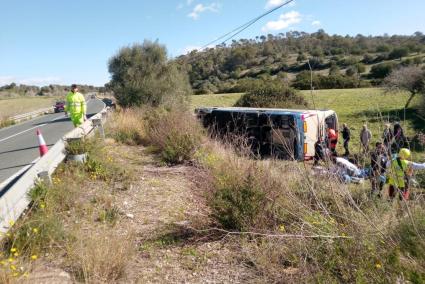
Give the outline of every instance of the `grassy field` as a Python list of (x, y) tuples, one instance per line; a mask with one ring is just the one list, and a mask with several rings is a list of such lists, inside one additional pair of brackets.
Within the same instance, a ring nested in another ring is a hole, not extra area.
[(49, 97), (19, 97), (17, 98), (0, 99), (0, 119), (24, 113), (30, 112), (35, 110), (52, 106), (57, 98)]
[[(366, 123), (371, 130), (375, 141), (381, 138), (384, 125), (387, 121), (393, 122), (398, 121), (403, 125), (408, 136), (412, 136), (419, 131), (423, 131), (425, 127), (425, 119), (421, 116), (413, 109), (407, 109), (405, 120), (403, 107), (408, 97), (408, 93), (385, 93), (384, 90), (377, 88), (364, 88), (362, 89), (349, 89), (317, 90), (311, 95), (310, 91), (301, 91), (309, 102), (310, 108), (323, 109), (332, 109), (336, 111), (339, 118), (340, 124), (345, 123), (349, 126), (352, 131), (352, 146), (355, 151), (359, 149), (359, 136), (362, 125)], [(232, 106), (239, 99), (242, 94), (218, 94), (216, 95), (200, 95), (192, 96), (192, 108), (203, 106)], [(412, 103), (413, 108), (419, 101), (417, 97)]]

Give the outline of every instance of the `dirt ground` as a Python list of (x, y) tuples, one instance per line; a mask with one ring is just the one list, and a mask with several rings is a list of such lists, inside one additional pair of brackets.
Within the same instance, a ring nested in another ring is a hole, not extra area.
[[(191, 228), (204, 228), (211, 223), (204, 193), (206, 178), (201, 170), (193, 166), (181, 166), (169, 167), (158, 164), (157, 159), (144, 148), (132, 146), (122, 146), (109, 141), (108, 151), (117, 164), (131, 170), (133, 176), (131, 185), (124, 189), (120, 189), (120, 185), (112, 185), (116, 190), (105, 189), (104, 183), (95, 181), (85, 185), (76, 207), (81, 207), (84, 215), (91, 214), (87, 206), (95, 200), (108, 198), (111, 207), (118, 208), (119, 216), (115, 224), (109, 228), (122, 238), (131, 237), (131, 258), (126, 261), (125, 273), (118, 278), (117, 283), (238, 283), (255, 282), (253, 273), (237, 253), (237, 249), (233, 247), (236, 243), (216, 234), (198, 233)], [(75, 275), (67, 274), (67, 261), (63, 259), (51, 259), (47, 257), (39, 261), (38, 266), (30, 275), (28, 283), (71, 283), (75, 281)], [(65, 227), (73, 227), (79, 222), (79, 229), (93, 236), (104, 233), (104, 226), (95, 226), (69, 213), (65, 221)], [(102, 190), (106, 190), (107, 194), (99, 194)]]

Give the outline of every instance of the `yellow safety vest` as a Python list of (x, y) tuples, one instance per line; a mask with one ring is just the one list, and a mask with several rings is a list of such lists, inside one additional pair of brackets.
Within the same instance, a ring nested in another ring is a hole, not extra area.
[(69, 92), (66, 98), (66, 102), (65, 111), (71, 114), (71, 115), (82, 114), (86, 114), (86, 104), (84, 96), (80, 93), (79, 92), (73, 93), (74, 92)]
[(400, 166), (397, 160), (398, 159), (393, 159), (391, 163), (391, 170), (389, 178), (389, 184), (397, 187), (398, 188), (405, 188), (405, 176), (407, 173), (409, 162), (409, 161), (401, 159), (400, 160), (401, 168)]

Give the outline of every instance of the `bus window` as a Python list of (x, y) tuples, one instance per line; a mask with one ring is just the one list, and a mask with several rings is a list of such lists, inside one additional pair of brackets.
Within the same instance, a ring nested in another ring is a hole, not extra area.
[(336, 116), (334, 113), (333, 115), (331, 115), (325, 118), (326, 127), (329, 128), (334, 129), (336, 132), (338, 129), (338, 128)]

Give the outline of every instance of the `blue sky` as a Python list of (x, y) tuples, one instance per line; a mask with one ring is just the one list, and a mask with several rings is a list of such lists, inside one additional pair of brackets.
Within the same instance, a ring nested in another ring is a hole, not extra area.
[[(12, 82), (40, 85), (46, 85), (51, 83), (70, 84), (74, 82), (101, 86), (110, 80), (107, 70), (107, 61), (119, 48), (145, 39), (156, 40), (167, 46), (170, 57), (179, 55), (189, 50), (203, 45), (264, 12), (275, 5), (279, 4), (283, 0), (167, 0), (148, 1), (144, 0), (76, 0), (70, 1), (48, 0), (0, 0), (0, 85)], [(289, 5), (267, 16), (241, 34), (240, 38), (253, 38), (259, 35), (270, 33), (275, 34), (292, 30), (312, 32), (322, 28), (330, 34), (355, 35), (359, 33), (366, 35), (391, 34), (412, 34), (416, 31), (425, 32), (425, 0), (295, 0), (295, 4)]]

